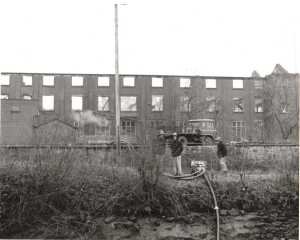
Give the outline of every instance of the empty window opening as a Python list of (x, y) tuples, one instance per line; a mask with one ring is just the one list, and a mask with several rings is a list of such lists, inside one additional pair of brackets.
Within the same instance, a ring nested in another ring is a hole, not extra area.
[(152, 111), (163, 111), (163, 96), (161, 95), (152, 95)]
[(54, 76), (43, 76), (43, 86), (54, 86)]
[(42, 99), (42, 109), (45, 111), (53, 111), (54, 109), (54, 96), (52, 95), (46, 95), (48, 96), (43, 96)]
[(216, 88), (216, 79), (206, 79), (205, 82), (207, 90), (208, 89), (212, 89)]
[(73, 76), (72, 79), (72, 86), (83, 86), (83, 77), (81, 76)]
[(152, 87), (163, 87), (163, 78), (157, 77), (152, 77)]
[(263, 111), (263, 99), (259, 98), (255, 98), (255, 102), (254, 111), (257, 113), (262, 113)]
[(32, 76), (23, 76), (22, 81), (24, 86), (32, 86)]
[(123, 86), (126, 87), (134, 87), (135, 85), (135, 78), (133, 77), (124, 77), (123, 80)]
[(72, 104), (72, 110), (75, 111), (82, 111), (83, 107), (83, 97), (81, 96), (72, 96), (71, 102), (72, 100), (71, 106)]
[(244, 112), (244, 103), (242, 98), (235, 97), (237, 98), (233, 98), (233, 112)]
[(102, 77), (98, 77), (98, 87), (109, 87), (110, 85), (110, 78), (105, 76), (100, 76)]
[(11, 85), (10, 84), (10, 76), (8, 75), (2, 75), (1, 73), (0, 78), (0, 85), (5, 86)]
[(107, 96), (98, 96), (98, 111), (109, 111), (109, 97)]
[(180, 78), (180, 88), (190, 88), (191, 84), (191, 79), (189, 78)]
[(137, 109), (137, 105), (136, 96), (121, 96), (121, 111), (136, 111)]
[(233, 85), (233, 89), (243, 89), (243, 80), (241, 79), (235, 79), (232, 81)]

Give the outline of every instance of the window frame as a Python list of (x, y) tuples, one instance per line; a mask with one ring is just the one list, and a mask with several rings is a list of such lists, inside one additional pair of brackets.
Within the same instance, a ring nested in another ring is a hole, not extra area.
[[(137, 135), (137, 121), (132, 119), (127, 119), (121, 118), (120, 121), (120, 135), (123, 136), (127, 136), (136, 137)], [(135, 131), (127, 131), (127, 129), (132, 130), (132, 129)], [(126, 134), (126, 133), (130, 133), (131, 134)], [(131, 124), (128, 124), (129, 123)], [(132, 124), (133, 123), (135, 124)]]
[[(242, 139), (246, 139), (247, 135), (247, 128), (246, 121), (242, 120), (232, 120), (232, 140), (234, 140), (234, 141), (239, 139), (241, 141)], [(237, 135), (238, 131), (240, 134), (240, 136)], [(235, 122), (235, 127), (234, 125)], [(238, 126), (239, 125), (241, 126)]]

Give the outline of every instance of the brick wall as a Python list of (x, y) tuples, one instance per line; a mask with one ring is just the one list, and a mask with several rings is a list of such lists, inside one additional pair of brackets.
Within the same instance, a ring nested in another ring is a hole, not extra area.
[[(290, 95), (289, 98), (290, 110), (289, 114), (285, 114), (288, 120), (292, 114), (296, 114), (299, 107), (298, 87), (299, 75), (289, 73), (277, 66), (272, 74), (263, 78), (257, 75), (250, 77), (232, 77), (198, 76), (154, 75), (126, 75), (135, 77), (136, 86), (132, 87), (126, 87), (122, 86), (123, 75), (120, 76), (120, 96), (137, 96), (137, 112), (121, 112), (121, 118), (130, 118), (136, 121), (137, 131), (137, 137), (142, 140), (145, 135), (145, 128), (153, 125), (158, 128), (164, 126), (169, 129), (175, 129), (176, 122), (187, 120), (193, 118), (211, 118), (217, 121), (217, 125), (218, 134), (223, 137), (226, 143), (233, 140), (233, 132), (232, 125), (233, 121), (244, 121), (246, 129), (246, 139), (256, 142), (260, 140), (264, 140), (270, 142), (282, 142), (282, 138), (278, 124), (274, 123), (269, 128), (270, 136), (266, 137), (266, 130), (263, 134), (256, 129), (255, 120), (263, 120), (268, 125), (272, 122), (264, 120), (269, 112), (261, 113), (254, 112), (254, 101), (255, 97), (263, 97), (263, 90), (255, 88), (254, 84), (255, 80), (274, 82), (274, 81), (281, 82), (286, 79), (288, 79)], [(114, 90), (114, 75), (110, 74), (85, 74), (17, 73), (2, 73), (10, 75), (10, 85), (1, 87), (1, 94), (8, 94), (10, 99), (20, 99), (24, 94), (28, 94), (38, 101), (38, 107), (40, 114), (48, 118), (57, 117), (64, 120), (69, 119), (72, 113), (71, 104), (71, 96), (79, 94), (83, 96), (83, 110), (91, 110), (96, 113), (106, 117), (112, 121), (111, 135), (115, 135), (114, 118), (115, 113)], [(205, 101), (206, 97), (214, 97), (219, 98), (222, 106), (221, 113), (218, 118), (215, 113), (210, 113), (201, 107)], [(196, 98), (191, 107), (192, 111), (189, 113), (179, 111), (178, 106), (180, 96), (192, 96)], [(54, 95), (54, 111), (47, 112), (42, 110), (42, 95)], [(110, 110), (106, 112), (98, 112), (97, 105), (97, 96), (109, 96)], [(152, 106), (151, 95), (164, 95), (163, 106), (163, 111), (159, 112), (152, 111)], [(244, 103), (244, 111), (240, 112), (233, 112), (233, 98), (242, 98)], [(110, 78), (110, 86), (106, 87), (97, 87), (97, 81), (98, 76), (106, 76)], [(82, 76), (85, 84), (81, 87), (75, 87), (71, 85), (72, 76)], [(50, 75), (55, 76), (55, 82), (54, 86), (43, 86), (43, 76)], [(152, 87), (151, 83), (152, 77), (159, 77), (163, 78), (163, 87)], [(186, 88), (180, 88), (180, 78), (190, 78), (192, 87)], [(32, 86), (26, 86), (22, 85), (22, 75), (27, 75), (32, 76)], [(298, 143), (298, 128), (295, 128), (288, 140), (292, 143)], [(233, 79), (239, 79), (243, 80), (243, 89), (233, 89)], [(205, 79), (216, 79), (216, 88), (206, 88)], [(277, 100), (281, 96), (276, 96)], [(266, 110), (271, 109), (266, 107)]]
[(37, 114), (38, 110), (38, 104), (37, 100), (7, 99), (9, 100), (1, 100), (1, 139), (0, 144), (28, 144), (32, 143), (33, 133), (33, 116)]

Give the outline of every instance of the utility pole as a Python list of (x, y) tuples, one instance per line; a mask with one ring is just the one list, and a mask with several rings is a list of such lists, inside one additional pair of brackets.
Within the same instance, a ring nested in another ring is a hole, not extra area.
[(114, 4), (115, 12), (115, 110), (116, 134), (116, 145), (117, 155), (119, 158), (120, 154), (120, 102), (119, 83), (119, 68), (118, 49), (118, 4)]

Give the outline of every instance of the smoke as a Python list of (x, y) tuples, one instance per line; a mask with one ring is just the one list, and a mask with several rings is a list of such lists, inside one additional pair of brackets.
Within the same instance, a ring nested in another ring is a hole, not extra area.
[(94, 113), (90, 110), (86, 110), (88, 111), (80, 112), (73, 112), (72, 115), (73, 119), (79, 123), (82, 126), (86, 124), (92, 123), (96, 124), (100, 127), (105, 127), (109, 125), (109, 121), (104, 117), (102, 116), (98, 116), (94, 115)]

